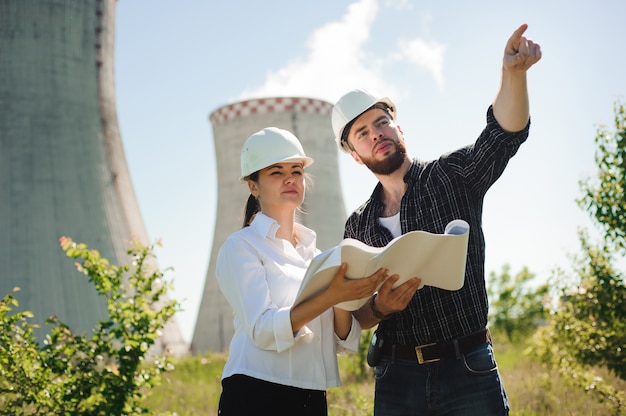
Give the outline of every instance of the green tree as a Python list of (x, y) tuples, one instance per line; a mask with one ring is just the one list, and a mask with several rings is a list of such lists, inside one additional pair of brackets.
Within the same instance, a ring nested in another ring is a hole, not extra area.
[(582, 198), (577, 201), (582, 208), (587, 210), (596, 221), (597, 225), (604, 233), (606, 245), (615, 246), (616, 254), (621, 254), (622, 258), (626, 252), (626, 110), (623, 103), (617, 101), (614, 106), (615, 120), (615, 132), (610, 132), (604, 125), (599, 128), (595, 140), (597, 147), (595, 158), (598, 169), (598, 176), (596, 180), (589, 179), (580, 183), (584, 194)]
[(626, 395), (609, 384), (595, 374), (594, 368), (605, 367), (621, 379), (626, 381), (626, 289), (623, 272), (616, 266), (617, 260), (624, 260), (626, 252), (626, 114), (623, 104), (617, 102), (614, 107), (616, 132), (610, 132), (604, 127), (599, 128), (595, 140), (597, 147), (595, 159), (599, 169), (597, 178), (580, 182), (584, 197), (577, 201), (582, 208), (588, 210), (601, 232), (602, 240), (594, 244), (585, 230), (578, 231), (583, 253), (574, 257), (573, 273), (569, 275), (564, 271), (557, 271), (552, 278), (556, 289), (555, 307), (548, 324), (535, 335), (533, 353), (557, 369), (570, 381), (585, 390), (595, 394), (598, 399), (614, 409), (616, 415), (626, 409)]
[(131, 259), (130, 265), (118, 266), (112, 265), (95, 250), (89, 250), (85, 244), (77, 244), (68, 238), (61, 238), (61, 245), (67, 256), (77, 260), (75, 264), (79, 272), (84, 273), (94, 285), (98, 293), (107, 299), (109, 319), (98, 323), (91, 336), (76, 334), (53, 316), (46, 321), (53, 327), (41, 346), (33, 334), (34, 326), (27, 321), (33, 315), (29, 312), (9, 313), (19, 303), (11, 293), (0, 302), (0, 414), (23, 415), (115, 415), (148, 414), (149, 410), (141, 406), (144, 394), (159, 381), (159, 373), (173, 369), (168, 358), (154, 357), (150, 365), (143, 365), (146, 357), (165, 324), (179, 308), (175, 300), (162, 301), (170, 286), (163, 281), (163, 273), (154, 266), (153, 246), (146, 247), (135, 241), (128, 252)]
[(535, 277), (525, 266), (515, 277), (510, 274), (510, 265), (504, 265), (500, 274), (490, 273), (488, 281), (488, 292), (490, 300), (489, 326), (495, 331), (506, 334), (507, 339), (514, 342), (527, 337), (541, 324), (545, 321), (547, 311), (544, 305), (548, 291), (547, 284), (537, 286), (532, 284)]

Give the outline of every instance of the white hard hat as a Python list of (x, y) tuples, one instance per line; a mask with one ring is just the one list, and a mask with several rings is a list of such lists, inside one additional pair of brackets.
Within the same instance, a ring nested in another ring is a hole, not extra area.
[(395, 105), (388, 98), (375, 95), (364, 89), (355, 89), (343, 95), (335, 104), (332, 111), (332, 126), (336, 142), (340, 149), (349, 154), (349, 150), (342, 142), (342, 136), (345, 126), (371, 107), (377, 103), (385, 103), (389, 108), (389, 113), (394, 121), (396, 117), (396, 112)]
[(296, 136), (289, 131), (274, 127), (268, 127), (251, 135), (244, 144), (241, 154), (241, 174), (240, 181), (245, 181), (245, 178), (253, 173), (271, 165), (284, 162), (299, 161), (303, 163), (303, 167), (307, 167), (313, 163), (313, 159), (305, 155), (303, 148)]

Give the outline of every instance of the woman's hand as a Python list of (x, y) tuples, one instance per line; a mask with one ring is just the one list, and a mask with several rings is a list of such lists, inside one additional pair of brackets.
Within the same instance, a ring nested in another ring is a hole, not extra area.
[[(360, 279), (349, 279), (345, 277), (347, 269), (347, 264), (343, 262), (327, 289), (321, 293), (293, 307), (291, 311), (291, 319), (293, 332), (295, 333), (307, 323), (328, 309), (339, 303), (352, 300), (366, 298), (372, 295), (385, 281), (388, 277), (386, 269), (380, 269), (370, 276)], [(336, 315), (335, 324), (338, 335), (343, 339), (349, 331), (351, 322), (351, 314), (341, 314)]]
[(389, 278), (387, 269), (382, 268), (371, 275), (367, 277), (354, 279), (346, 278), (347, 266), (346, 262), (342, 264), (331, 282), (325, 293), (328, 296), (333, 300), (333, 305), (346, 301), (367, 298), (377, 291), (376, 290)]

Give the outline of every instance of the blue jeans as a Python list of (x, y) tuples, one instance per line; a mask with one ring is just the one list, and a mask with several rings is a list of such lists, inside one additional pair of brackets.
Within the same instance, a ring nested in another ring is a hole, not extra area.
[(509, 415), (509, 406), (505, 390), (500, 378), (491, 344), (485, 344), (459, 358), (447, 358), (437, 362), (421, 364), (412, 361), (398, 360), (392, 361), (391, 357), (384, 356), (375, 368), (375, 377), (376, 381), (374, 414), (380, 416), (439, 415), (461, 416), (486, 415)]

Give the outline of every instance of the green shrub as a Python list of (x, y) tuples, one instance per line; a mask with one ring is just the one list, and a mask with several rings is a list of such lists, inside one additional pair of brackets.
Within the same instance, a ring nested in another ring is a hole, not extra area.
[(76, 266), (95, 286), (98, 293), (107, 299), (109, 319), (98, 323), (90, 337), (73, 333), (69, 327), (52, 316), (45, 322), (53, 327), (41, 344), (32, 333), (35, 325), (28, 323), (33, 314), (27, 311), (9, 314), (19, 303), (13, 294), (6, 295), (0, 303), (0, 414), (23, 415), (45, 414), (66, 415), (115, 415), (148, 414), (149, 410), (141, 406), (144, 393), (157, 384), (161, 373), (173, 369), (170, 360), (154, 356), (150, 365), (142, 365), (165, 324), (179, 308), (177, 301), (162, 301), (169, 287), (163, 280), (163, 273), (154, 266), (153, 246), (146, 247), (135, 240), (129, 250), (130, 265), (118, 266), (112, 265), (95, 250), (89, 250), (85, 244), (74, 243), (71, 239), (64, 237), (59, 240), (67, 256), (76, 260)]
[(579, 230), (582, 253), (574, 257), (572, 274), (559, 270), (554, 275), (552, 285), (555, 289), (554, 307), (546, 326), (536, 334), (531, 352), (547, 365), (558, 370), (563, 378), (583, 391), (592, 394), (615, 414), (624, 414), (626, 410), (626, 393), (596, 372), (596, 368), (604, 368), (620, 380), (626, 381), (626, 280), (618, 260), (626, 257), (626, 107), (618, 100), (614, 105), (615, 117), (615, 131), (611, 132), (605, 127), (599, 127), (595, 142), (597, 146), (595, 159), (598, 167), (597, 176), (580, 182), (583, 195), (578, 202), (580, 207), (587, 210), (600, 233), (600, 241), (593, 243), (586, 230)]

